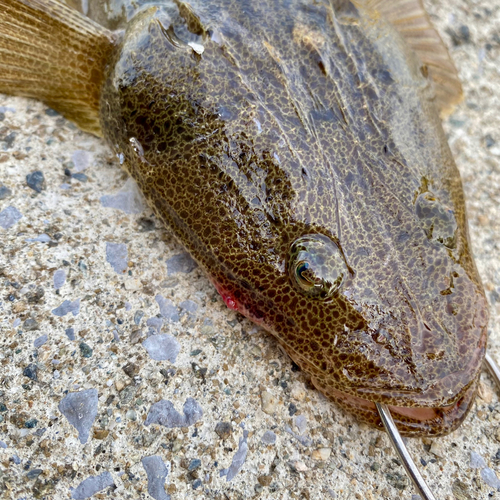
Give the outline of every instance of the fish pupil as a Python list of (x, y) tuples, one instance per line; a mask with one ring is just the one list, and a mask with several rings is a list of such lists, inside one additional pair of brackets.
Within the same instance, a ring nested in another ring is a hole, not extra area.
[(337, 245), (324, 235), (306, 235), (295, 241), (291, 248), (289, 263), (291, 276), (297, 289), (311, 298), (320, 299), (326, 299), (333, 296), (341, 288), (347, 269)]

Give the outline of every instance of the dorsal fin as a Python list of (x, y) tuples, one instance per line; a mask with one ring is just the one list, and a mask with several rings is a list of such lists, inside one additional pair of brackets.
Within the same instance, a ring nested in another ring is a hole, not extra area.
[(31, 97), (41, 100), (74, 122), (82, 129), (101, 136), (101, 129), (99, 119), (99, 101), (105, 70), (116, 41), (117, 36), (57, 0), (0, 0), (0, 92), (25, 97)]
[(462, 87), (455, 66), (450, 57), (447, 49), (439, 34), (432, 25), (430, 20), (421, 0), (356, 0), (355, 3), (361, 6), (365, 6), (379, 13), (382, 18), (390, 22), (404, 38), (409, 46), (413, 49), (427, 69), (434, 82), (436, 95), (436, 103), (443, 117), (451, 112), (454, 106), (462, 100)]

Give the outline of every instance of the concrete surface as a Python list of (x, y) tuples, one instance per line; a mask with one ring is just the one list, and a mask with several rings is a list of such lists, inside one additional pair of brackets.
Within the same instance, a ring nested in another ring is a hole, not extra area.
[[(157, 224), (103, 142), (81, 132), (38, 102), (0, 96), (0, 203), (0, 226), (0, 247), (0, 498), (19, 499), (115, 498), (120, 499), (157, 498), (260, 499), (412, 499), (413, 491), (384, 434), (359, 424), (309, 386), (270, 336), (226, 307), (201, 272), (184, 256), (182, 248)], [(465, 100), (444, 124), (465, 185), (474, 254), (491, 304), (490, 352), (500, 360), (500, 101), (500, 2), (488, 0), (434, 0), (425, 2), (458, 67), (464, 84)], [(410, 439), (408, 447), (438, 499), (500, 499), (497, 487), (500, 474), (500, 406), (491, 379), (483, 373), (480, 394), (465, 424), (450, 436), (432, 440)], [(155, 345), (141, 345), (150, 330), (163, 335)], [(29, 182), (39, 193), (27, 185), (26, 175), (41, 170), (45, 179), (34, 177)]]

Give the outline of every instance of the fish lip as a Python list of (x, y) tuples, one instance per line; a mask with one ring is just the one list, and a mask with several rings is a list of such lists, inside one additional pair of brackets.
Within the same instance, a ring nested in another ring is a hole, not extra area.
[[(411, 390), (402, 390), (382, 388), (358, 388), (350, 394), (366, 400), (390, 405), (403, 408), (417, 407), (426, 408), (443, 408), (452, 406), (461, 398), (464, 392), (478, 376), (482, 369), (484, 359), (486, 352), (487, 329), (484, 327), (479, 344), (476, 348), (474, 353), (462, 370), (456, 370), (422, 387)], [(345, 392), (340, 388), (335, 388), (340, 392)]]
[[(391, 415), (401, 435), (408, 437), (435, 437), (445, 435), (457, 429), (466, 417), (475, 400), (480, 373), (457, 396), (452, 404), (441, 406), (399, 406), (388, 404)], [(375, 405), (374, 401), (361, 398), (330, 388), (328, 396), (346, 411), (356, 416), (359, 421), (383, 429), (383, 425)]]

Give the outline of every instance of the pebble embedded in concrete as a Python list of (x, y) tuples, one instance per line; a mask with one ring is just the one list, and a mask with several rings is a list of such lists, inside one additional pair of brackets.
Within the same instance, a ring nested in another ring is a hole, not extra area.
[(215, 427), (215, 431), (217, 434), (221, 439), (225, 439), (229, 438), (232, 433), (232, 428), (231, 423), (227, 422), (218, 422)]
[(203, 411), (200, 405), (192, 398), (187, 398), (187, 399), (183, 406), (183, 414), (180, 414), (175, 408), (172, 402), (166, 400), (162, 400), (152, 405), (149, 411), (146, 419), (144, 423), (147, 426), (153, 424), (158, 424), (168, 428), (187, 427), (193, 425), (200, 420), (203, 415)]
[(91, 497), (97, 493), (109, 487), (114, 485), (114, 480), (109, 472), (105, 472), (97, 476), (92, 476), (87, 478), (80, 483), (71, 493), (71, 498), (75, 500), (84, 500)]
[(500, 489), (500, 481), (497, 476), (495, 472), (495, 471), (490, 468), (486, 467), (481, 470), (481, 477), (485, 483), (489, 486), (498, 490)]
[(193, 258), (187, 253), (182, 253), (173, 256), (166, 261), (168, 273), (169, 276), (178, 273), (183, 273), (187, 274), (197, 267), (197, 265)]
[(127, 245), (120, 243), (116, 243), (106, 242), (106, 258), (107, 262), (111, 265), (115, 272), (119, 274), (125, 274), (128, 268), (128, 254)]
[(84, 391), (71, 393), (65, 396), (60, 402), (58, 407), (61, 413), (66, 417), (68, 421), (78, 432), (80, 443), (85, 444), (88, 440), (91, 428), (97, 415), (98, 407), (98, 394), (96, 389), (89, 389)]
[(177, 308), (171, 300), (162, 296), (161, 294), (157, 294), (155, 298), (160, 310), (160, 314), (166, 319), (173, 322), (178, 322), (180, 318), (179, 313)]
[(4, 185), (0, 185), (0, 201), (1, 201), (10, 197), (11, 195), (12, 197), (12, 192), (8, 187)]
[(80, 309), (80, 299), (76, 299), (75, 301), (65, 300), (61, 305), (51, 311), (54, 315), (62, 317), (70, 313), (74, 316), (78, 316)]
[(247, 456), (248, 450), (248, 444), (247, 440), (248, 436), (248, 431), (244, 431), (243, 436), (239, 440), (238, 450), (235, 454), (232, 459), (231, 465), (226, 469), (220, 470), (220, 476), (226, 476), (227, 482), (232, 481), (242, 468), (245, 462)]
[(151, 358), (157, 361), (167, 360), (174, 364), (180, 351), (180, 345), (174, 337), (168, 334), (157, 334), (149, 337), (141, 344), (147, 351)]
[(145, 207), (144, 197), (140, 192), (135, 182), (130, 177), (118, 193), (110, 195), (103, 195), (100, 200), (103, 207), (112, 208), (119, 210), (127, 214), (138, 214), (144, 211)]
[(4, 229), (8, 229), (15, 225), (23, 216), (20, 211), (16, 208), (12, 206), (8, 206), (0, 212), (0, 226)]
[(46, 334), (45, 334), (38, 337), (34, 340), (33, 344), (35, 348), (39, 348), (40, 347), (46, 343), (48, 339), (48, 335)]
[(278, 399), (269, 392), (267, 391), (262, 391), (261, 396), (262, 410), (266, 413), (270, 415), (271, 415), (276, 411), (278, 404)]
[(62, 288), (65, 283), (66, 279), (66, 273), (64, 269), (60, 269), (56, 270), (53, 276), (53, 280), (54, 288), (57, 290), (61, 288)]
[(267, 430), (263, 435), (261, 439), (262, 442), (267, 445), (274, 445), (276, 442), (276, 435), (273, 431)]
[(166, 466), (165, 464), (160, 456), (146, 456), (141, 459), (142, 464), (146, 472), (148, 480), (148, 494), (156, 500), (170, 500), (170, 495), (166, 494), (164, 486), (165, 485), (165, 481), (169, 473), (170, 467), (170, 462)]
[(34, 171), (26, 176), (26, 182), (29, 187), (37, 193), (41, 193), (45, 188), (45, 180), (44, 175), (42, 171)]
[(487, 467), (487, 465), (483, 457), (477, 453), (473, 451), (471, 451), (470, 456), (470, 462), (469, 464), (470, 468), (479, 468), (479, 469)]

